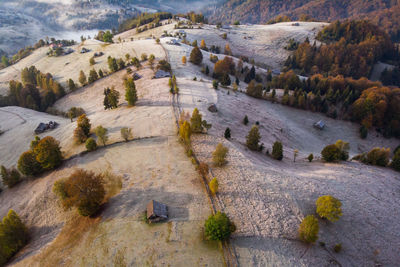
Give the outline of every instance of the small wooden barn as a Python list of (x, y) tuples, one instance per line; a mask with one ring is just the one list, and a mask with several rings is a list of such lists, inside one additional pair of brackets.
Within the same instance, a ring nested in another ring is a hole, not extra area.
[(163, 221), (168, 219), (168, 207), (164, 204), (161, 203), (154, 200), (151, 200), (147, 205), (147, 218), (150, 223), (158, 222)]
[(321, 120), (319, 121), (315, 123), (314, 122), (314, 127), (320, 130), (323, 130), (324, 129), (326, 125), (324, 121)]

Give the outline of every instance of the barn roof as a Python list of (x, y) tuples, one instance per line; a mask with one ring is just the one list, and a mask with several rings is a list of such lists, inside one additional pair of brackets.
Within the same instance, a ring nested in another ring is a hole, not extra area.
[(147, 218), (149, 219), (152, 217), (159, 217), (167, 219), (168, 217), (168, 210), (166, 205), (161, 203), (154, 200), (151, 200), (147, 205)]

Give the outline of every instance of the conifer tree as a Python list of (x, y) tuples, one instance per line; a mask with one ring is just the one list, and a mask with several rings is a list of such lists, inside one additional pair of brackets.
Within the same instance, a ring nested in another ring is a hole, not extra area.
[(126, 91), (125, 95), (125, 99), (128, 103), (129, 106), (134, 106), (137, 100), (137, 94), (135, 84), (133, 78), (128, 78), (124, 83)]
[(258, 127), (255, 125), (253, 125), (246, 138), (246, 144), (249, 149), (255, 151), (259, 149), (259, 142), (261, 137), (259, 131)]

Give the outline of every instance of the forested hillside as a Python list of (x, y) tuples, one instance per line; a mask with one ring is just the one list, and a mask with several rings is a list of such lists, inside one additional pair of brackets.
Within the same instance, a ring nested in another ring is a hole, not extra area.
[(294, 20), (299, 19), (301, 15), (306, 14), (318, 20), (331, 21), (348, 18), (355, 19), (366, 19), (370, 20), (388, 32), (394, 40), (399, 40), (400, 12), (400, 0), (391, 1), (385, 0), (357, 0), (353, 1), (341, 0), (289, 0), (285, 1), (275, 0), (229, 0), (217, 9), (208, 14), (212, 22), (223, 22), (232, 23), (237, 20), (248, 23), (265, 23), (279, 15), (286, 15)]

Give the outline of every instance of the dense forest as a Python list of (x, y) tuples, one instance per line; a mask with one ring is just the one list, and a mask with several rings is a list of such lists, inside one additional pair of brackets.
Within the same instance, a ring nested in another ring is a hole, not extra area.
[(332, 21), (346, 19), (365, 19), (369, 20), (383, 29), (392, 37), (392, 39), (398, 41), (400, 37), (400, 5), (400, 1), (396, 0), (392, 1), (370, 0), (356, 0), (352, 1), (342, 0), (289, 0), (285, 1), (277, 0), (229, 0), (218, 8), (207, 13), (213, 23), (221, 22), (232, 23), (237, 20), (241, 22), (263, 24), (280, 15), (285, 15), (295, 21), (305, 14), (317, 20), (326, 21)]
[(316, 38), (324, 44), (318, 47), (316, 43), (312, 44), (307, 40), (298, 46), (293, 55), (289, 57), (285, 64), (285, 66), (291, 69), (300, 69), (302, 74), (312, 74), (321, 73), (327, 75), (342, 75), (355, 78), (370, 77), (373, 66), (377, 61), (381, 61), (390, 60), (391, 62), (399, 60), (399, 52), (395, 47), (387, 34), (374, 25), (366, 21), (348, 21), (342, 22), (336, 21), (319, 32)]
[(128, 30), (133, 29), (146, 24), (152, 23), (157, 24), (162, 20), (166, 19), (170, 19), (172, 18), (172, 14), (167, 12), (161, 12), (157, 13), (143, 13), (136, 17), (126, 20), (119, 25), (119, 32), (123, 32)]

